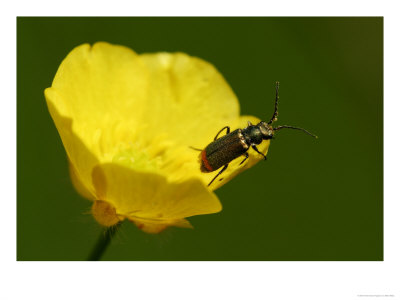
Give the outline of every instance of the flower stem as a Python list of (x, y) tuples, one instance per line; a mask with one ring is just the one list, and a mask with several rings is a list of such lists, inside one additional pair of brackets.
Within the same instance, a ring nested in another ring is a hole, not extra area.
[(120, 226), (121, 226), (122, 221), (113, 226), (109, 227), (104, 231), (102, 231), (96, 244), (89, 256), (87, 261), (99, 261), (107, 248), (112, 238), (115, 234)]

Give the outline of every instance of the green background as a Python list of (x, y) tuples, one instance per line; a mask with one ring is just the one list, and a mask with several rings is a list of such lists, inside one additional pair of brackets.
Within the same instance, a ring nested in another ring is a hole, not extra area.
[(214, 64), (224, 76), (239, 98), (242, 113), (269, 119), (273, 111), (274, 81), (281, 81), (279, 123), (303, 127), (318, 135), (318, 140), (293, 130), (282, 130), (271, 143), (267, 162), (261, 162), (216, 191), (224, 207), (221, 213), (188, 218), (196, 229), (171, 228), (157, 235), (150, 235), (142, 232), (129, 222), (125, 222), (104, 255), (103, 260), (383, 260), (383, 18), (17, 18), (17, 260), (85, 260), (102, 231), (89, 214), (90, 202), (80, 197), (72, 187), (69, 177), (65, 152), (44, 100), (43, 90), (50, 86), (61, 60), (77, 45), (102, 41), (128, 46), (138, 52), (181, 51), (204, 59)]

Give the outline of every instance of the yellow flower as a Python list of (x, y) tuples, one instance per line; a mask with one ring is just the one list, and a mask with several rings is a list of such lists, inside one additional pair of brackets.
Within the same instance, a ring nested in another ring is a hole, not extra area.
[[(169, 226), (192, 227), (185, 218), (196, 215), (215, 213), (221, 211), (221, 204), (213, 191), (244, 170), (263, 158), (253, 150), (249, 151), (250, 157), (244, 165), (238, 166), (242, 158), (235, 159), (223, 174), (223, 181), (215, 181), (210, 187), (206, 186), (217, 172), (205, 173), (200, 172), (199, 152), (189, 147), (203, 148), (210, 143), (221, 128), (228, 125), (233, 129), (246, 126), (247, 122), (258, 123), (259, 119), (249, 116), (240, 116), (237, 98), (222, 76), (210, 63), (183, 53), (170, 53), (138, 54), (126, 47), (100, 42), (92, 46), (87, 44), (81, 45), (72, 50), (61, 64), (50, 87), (44, 91), (50, 113), (58, 130), (68, 157), (72, 182), (82, 196), (93, 201), (92, 212), (96, 220), (102, 225), (111, 226), (126, 218), (130, 220), (143, 230), (150, 233), (157, 233)], [(259, 148), (264, 154), (270, 142), (265, 140)]]

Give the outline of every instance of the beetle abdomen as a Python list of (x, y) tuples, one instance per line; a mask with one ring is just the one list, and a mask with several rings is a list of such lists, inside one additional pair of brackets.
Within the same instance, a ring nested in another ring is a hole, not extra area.
[(246, 144), (245, 139), (242, 134), (241, 129), (238, 129), (216, 140), (211, 143), (202, 151), (200, 155), (201, 163), (201, 172), (212, 172), (227, 164), (236, 158), (244, 154), (248, 150), (249, 146)]

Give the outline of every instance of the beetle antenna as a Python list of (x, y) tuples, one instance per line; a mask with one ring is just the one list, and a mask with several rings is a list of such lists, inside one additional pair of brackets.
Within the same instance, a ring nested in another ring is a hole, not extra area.
[(277, 121), (278, 111), (278, 106), (279, 92), (278, 94), (279, 90), (279, 83), (280, 82), (276, 81), (276, 87), (275, 85), (276, 91), (275, 104), (275, 108), (274, 113), (272, 117), (268, 123), (267, 124), (269, 125), (276, 121)]
[(286, 125), (282, 125), (280, 126), (279, 126), (275, 128), (272, 129), (275, 131), (285, 128), (300, 130), (315, 138), (317, 138), (319, 137), (302, 128), (291, 126)]

